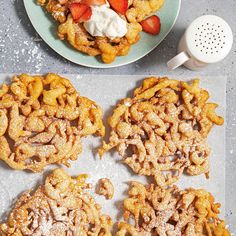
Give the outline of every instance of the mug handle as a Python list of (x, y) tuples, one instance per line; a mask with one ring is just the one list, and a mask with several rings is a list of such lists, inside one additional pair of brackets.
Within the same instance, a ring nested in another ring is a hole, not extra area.
[(190, 59), (190, 57), (186, 52), (182, 52), (180, 53), (167, 62), (168, 69), (169, 67), (172, 71), (173, 70), (177, 68), (182, 65)]

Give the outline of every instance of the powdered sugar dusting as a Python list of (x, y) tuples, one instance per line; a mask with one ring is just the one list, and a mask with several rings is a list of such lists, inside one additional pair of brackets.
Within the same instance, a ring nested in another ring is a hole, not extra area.
[(10, 202), (10, 198), (9, 193), (7, 189), (3, 184), (4, 183), (0, 182), (0, 215), (1, 217), (6, 210), (7, 210), (6, 208), (7, 206)]
[[(12, 69), (17, 68), (21, 61), (22, 60), (26, 60), (26, 62), (32, 65), (32, 72), (36, 72), (36, 73), (40, 72), (43, 65), (44, 57), (41, 50), (41, 45), (37, 42), (40, 42), (38, 38), (33, 37), (32, 36), (30, 40), (26, 40), (19, 43), (19, 47), (16, 49), (12, 49), (12, 54), (11, 52), (10, 60), (12, 64)], [(9, 30), (10, 32), (10, 28), (9, 26), (5, 32), (5, 37), (0, 38), (0, 46), (1, 60), (4, 60), (6, 56), (7, 57), (9, 58), (9, 49), (7, 45), (8, 41), (12, 41), (14, 36), (15, 37), (18, 35), (12, 34), (14, 35), (10, 35)], [(4, 33), (2, 32), (0, 31), (0, 33)]]
[[(7, 61), (10, 66), (11, 70), (7, 72), (15, 72), (20, 71), (25, 68), (21, 68), (22, 62), (30, 64), (31, 72), (34, 73), (38, 73), (41, 71), (45, 57), (42, 53), (42, 40), (34, 30), (34, 33), (25, 37), (25, 34), (19, 34), (19, 29), (23, 27), (25, 31), (27, 31), (32, 28), (31, 24), (28, 19), (25, 18), (25, 13), (23, 9), (19, 11), (18, 7), (22, 4), (20, 0), (11, 0), (11, 9), (16, 11), (11, 13), (11, 17), (9, 17), (9, 14), (0, 14), (1, 27), (0, 28), (0, 52), (1, 70), (4, 71), (7, 63), (1, 63)], [(5, 13), (4, 5), (6, 4), (1, 2), (0, 4), (1, 10), (3, 6), (4, 11)], [(17, 17), (17, 21), (12, 20), (15, 17)]]

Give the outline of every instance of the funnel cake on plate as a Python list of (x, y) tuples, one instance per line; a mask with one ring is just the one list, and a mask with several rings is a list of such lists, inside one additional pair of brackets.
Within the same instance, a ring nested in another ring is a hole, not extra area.
[(143, 20), (149, 15), (154, 13), (160, 9), (164, 3), (164, 0), (128, 0), (128, 8), (125, 15), (119, 14), (120, 18), (127, 22), (127, 33), (122, 37), (118, 37), (112, 38), (97, 36), (93, 36), (87, 32), (83, 24), (84, 23), (78, 23), (73, 20), (71, 13), (68, 6), (72, 3), (77, 3), (83, 1), (77, 0), (38, 0), (38, 3), (46, 9), (53, 17), (59, 24), (58, 29), (58, 35), (61, 40), (67, 40), (72, 47), (79, 51), (92, 56), (96, 56), (100, 55), (103, 62), (106, 63), (110, 63), (114, 61), (117, 56), (123, 56), (127, 55), (132, 44), (134, 44), (138, 42), (140, 38), (140, 32), (142, 31), (142, 27), (140, 23)]
[(134, 96), (131, 98), (126, 98), (119, 102), (112, 115), (109, 119), (109, 124), (112, 130), (111, 131), (108, 145), (104, 141), (102, 148), (99, 150), (100, 156), (111, 149), (116, 148), (124, 163), (128, 165), (135, 173), (142, 175), (154, 177), (158, 185), (162, 186), (171, 185), (179, 179), (183, 172), (192, 175), (208, 174), (209, 170), (209, 161), (210, 149), (207, 143), (207, 137), (214, 124), (222, 125), (225, 120), (214, 112), (218, 105), (214, 103), (207, 103), (210, 96), (206, 90), (200, 88), (198, 78), (189, 83), (167, 78), (161, 78), (151, 77), (144, 80), (142, 86), (134, 90)]
[[(229, 232), (226, 228), (225, 222), (219, 218), (220, 203), (215, 203), (214, 197), (208, 192), (202, 189), (193, 189), (179, 190), (176, 186), (170, 187), (160, 187), (153, 184), (147, 185), (145, 186), (138, 182), (132, 182), (129, 192), (129, 198), (124, 200), (124, 218), (126, 222), (119, 222), (118, 225), (119, 230), (116, 236), (144, 236), (148, 235), (157, 236), (181, 236), (230, 236)], [(127, 222), (131, 222), (134, 221), (134, 224)]]
[(13, 77), (11, 84), (7, 85), (3, 84), (0, 90), (0, 150), (1, 154), (0, 159), (6, 162), (11, 168), (18, 169), (27, 169), (35, 172), (39, 172), (46, 166), (50, 164), (62, 164), (69, 166), (69, 160), (76, 160), (82, 149), (81, 138), (89, 135), (96, 134), (103, 137), (105, 129), (102, 122), (102, 109), (94, 102), (85, 97), (80, 96), (69, 80), (61, 77), (55, 74), (49, 74), (45, 76), (31, 76), (23, 73), (22, 75)]
[(10, 214), (7, 222), (0, 224), (0, 229), (1, 235), (6, 236), (14, 235), (19, 236), (33, 235), (38, 236), (69, 236), (76, 235), (107, 236), (111, 236), (112, 221), (110, 217), (101, 213), (101, 208), (95, 201), (90, 194), (86, 190), (91, 186), (85, 183), (86, 175), (80, 175), (76, 178), (73, 178), (66, 173), (63, 169), (55, 169), (46, 179), (44, 185), (39, 186), (35, 192), (28, 191), (21, 196), (17, 201), (14, 208)]

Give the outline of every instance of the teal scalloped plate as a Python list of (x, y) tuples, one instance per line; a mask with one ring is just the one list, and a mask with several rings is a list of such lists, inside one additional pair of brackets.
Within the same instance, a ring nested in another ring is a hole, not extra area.
[(146, 55), (150, 52), (161, 43), (168, 34), (173, 27), (175, 23), (180, 10), (181, 0), (165, 0), (165, 3), (161, 10), (156, 13), (161, 18), (162, 26), (160, 34), (157, 36), (153, 36), (142, 32), (140, 41), (136, 44), (132, 46), (128, 55), (124, 56), (117, 57), (113, 63), (109, 64), (105, 64), (97, 57), (88, 56), (73, 49), (70, 45), (65, 42), (58, 39), (56, 35), (56, 30), (57, 26), (55, 22), (41, 7), (36, 4), (36, 0), (24, 0), (24, 4), (28, 15), (31, 22), (35, 29), (41, 37), (52, 49), (65, 58), (77, 64), (89, 67), (96, 68), (109, 68), (116, 67), (129, 64), (138, 60)]

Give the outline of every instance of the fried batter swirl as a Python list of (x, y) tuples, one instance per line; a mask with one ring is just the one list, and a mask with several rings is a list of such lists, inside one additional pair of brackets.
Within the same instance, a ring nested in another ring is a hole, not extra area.
[(162, 236), (166, 235), (173, 236), (181, 235), (186, 236), (229, 236), (230, 234), (225, 225), (224, 221), (218, 218), (220, 203), (215, 203), (214, 198), (210, 193), (202, 189), (195, 189), (179, 190), (176, 186), (170, 187), (160, 187), (153, 184), (145, 186), (138, 182), (132, 182), (129, 192), (129, 198), (124, 200), (124, 219), (127, 221), (134, 220), (134, 225), (124, 222), (119, 222), (118, 225), (119, 230), (116, 236), (138, 236), (155, 235)]
[(11, 168), (18, 169), (28, 169), (37, 172), (41, 171), (46, 165), (54, 163), (69, 166), (69, 160), (76, 160), (78, 156), (82, 151), (81, 138), (93, 134), (103, 136), (105, 131), (102, 121), (102, 110), (96, 103), (80, 95), (73, 86), (70, 81), (55, 74), (49, 74), (44, 77), (40, 76), (32, 76), (25, 74), (18, 76), (14, 76), (10, 85), (3, 84), (0, 90), (0, 148), (1, 154), (0, 158), (8, 164)]
[(128, 54), (131, 46), (139, 41), (140, 37), (140, 33), (142, 30), (142, 26), (138, 23), (141, 21), (147, 16), (157, 11), (161, 8), (164, 3), (164, 0), (133, 0), (129, 1), (129, 8), (127, 12), (126, 16), (120, 16), (127, 21), (127, 26), (128, 30), (126, 35), (124, 37), (111, 39), (107, 37), (94, 37), (87, 32), (84, 27), (82, 23), (77, 23), (73, 20), (68, 7), (69, 4), (75, 2), (80, 2), (77, 0), (38, 0), (38, 3), (46, 9), (59, 24), (58, 29), (58, 37), (62, 40), (66, 40), (74, 48), (79, 51), (92, 56), (96, 56), (100, 55), (103, 62), (106, 63), (111, 63), (115, 60), (117, 56), (124, 56)]
[(4, 236), (8, 236), (12, 235), (17, 236), (24, 236), (28, 235), (41, 236), (69, 236), (76, 235), (107, 236), (111, 236), (112, 221), (110, 217), (102, 214), (101, 212), (101, 208), (95, 201), (85, 190), (90, 186), (85, 183), (86, 175), (80, 175), (76, 178), (72, 178), (62, 169), (55, 169), (46, 179), (45, 184), (37, 188), (35, 192), (28, 191), (21, 196), (16, 203), (14, 208), (10, 214), (7, 223), (0, 224), (0, 233)]
[(127, 98), (122, 100), (117, 106), (109, 120), (109, 124), (112, 130), (110, 134), (109, 143), (103, 142), (103, 145), (99, 152), (101, 156), (112, 148), (116, 148), (122, 159), (135, 173), (148, 176), (154, 176), (157, 184), (161, 186), (171, 185), (179, 179), (183, 172), (192, 175), (208, 174), (209, 170), (209, 161), (210, 149), (207, 143), (207, 137), (214, 124), (222, 125), (225, 120), (214, 112), (218, 105), (214, 103), (208, 103), (209, 94), (206, 90), (199, 88), (199, 82), (198, 78), (189, 83), (166, 78), (159, 78), (151, 77), (144, 80), (142, 86), (135, 90), (133, 98)]

